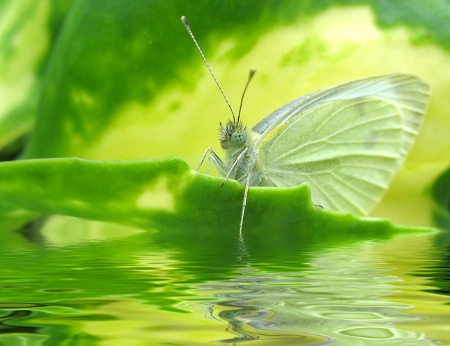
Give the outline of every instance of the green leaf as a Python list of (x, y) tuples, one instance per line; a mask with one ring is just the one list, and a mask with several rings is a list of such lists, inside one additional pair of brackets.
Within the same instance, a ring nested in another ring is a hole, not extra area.
[[(129, 161), (95, 161), (72, 158), (15, 161), (0, 164), (0, 200), (1, 211), (6, 215), (19, 209), (44, 214), (59, 214), (118, 223), (142, 229), (155, 229), (177, 235), (186, 234), (190, 237), (196, 234), (235, 238), (238, 234), (244, 188), (235, 181), (228, 181), (222, 189), (222, 179), (193, 172), (184, 161), (177, 159)], [(414, 229), (395, 227), (386, 220), (369, 220), (359, 219), (349, 214), (328, 212), (312, 205), (308, 185), (301, 185), (295, 188), (250, 188), (244, 226), (245, 234), (258, 236), (283, 233), (283, 239), (291, 239), (289, 235), (315, 239), (334, 237), (384, 237), (399, 231), (414, 231)]]
[(450, 168), (440, 175), (433, 185), (431, 191), (434, 198), (434, 208), (433, 213), (435, 224), (439, 227), (446, 229), (450, 229)]
[(0, 6), (0, 20), (2, 24), (0, 29), (0, 157), (2, 158), (14, 155), (22, 149), (23, 143), (19, 140), (31, 130), (36, 112), (41, 84), (44, 74), (44, 69), (60, 26), (71, 0), (43, 0), (38, 2), (31, 0), (3, 0)]
[[(2, 99), (8, 99), (8, 108), (0, 110), (0, 145), (6, 148), (28, 132), (36, 119), (22, 158), (77, 157), (100, 160), (130, 160), (179, 156), (194, 168), (206, 147), (218, 148), (216, 127), (230, 116), (228, 110), (180, 21), (181, 15), (186, 15), (212, 67), (234, 106), (238, 104), (248, 69), (256, 65), (258, 72), (247, 94), (243, 110), (243, 120), (250, 127), (277, 108), (302, 95), (335, 84), (375, 74), (404, 72), (418, 75), (432, 84), (433, 97), (422, 132), (403, 169), (374, 215), (413, 225), (432, 225), (431, 195), (423, 192), (450, 163), (447, 109), (447, 82), (450, 77), (448, 50), (450, 45), (448, 12), (443, 2), (338, 0), (316, 1), (303, 0), (269, 1), (200, 1), (188, 2), (179, 0), (159, 1), (78, 0), (73, 2), (44, 0), (33, 16), (27, 16), (30, 1), (24, 0), (19, 11), (12, 11), (17, 1), (2, 2), (0, 13), (14, 29), (0, 33), (3, 65), (0, 81), (9, 94), (2, 93)], [(8, 199), (1, 199), (11, 214), (2, 222), (11, 229), (42, 213), (63, 212), (46, 209), (51, 200), (36, 200), (34, 206), (21, 213), (10, 205), (16, 194), (26, 194), (30, 186), (21, 185), (24, 191), (9, 190)], [(213, 215), (223, 215), (213, 208), (233, 207), (235, 211), (229, 217), (239, 218), (242, 196), (232, 201), (225, 200), (218, 206), (207, 205)], [(11, 75), (18, 81), (25, 75), (33, 75), (33, 83), (25, 87), (18, 82), (6, 83)], [(18, 33), (27, 38), (21, 45), (11, 45)], [(249, 207), (246, 223), (259, 222)], [(284, 223), (279, 214), (276, 218), (264, 218), (265, 222)], [(34, 51), (32, 64), (24, 59), (30, 51)], [(115, 221), (114, 215), (103, 216), (102, 220)], [(163, 213), (160, 217), (170, 224), (172, 219)], [(280, 189), (278, 198), (287, 198), (284, 189)], [(249, 202), (260, 192), (254, 187)], [(67, 182), (74, 175), (67, 176), (59, 179)], [(197, 218), (193, 218), (192, 224), (201, 224)], [(225, 218), (213, 224), (226, 224)], [(16, 101), (7, 95), (19, 95)], [(9, 189), (2, 180), (2, 189)], [(164, 226), (160, 220), (155, 226)], [(163, 164), (161, 174), (166, 172)], [(95, 199), (101, 204), (101, 197)]]

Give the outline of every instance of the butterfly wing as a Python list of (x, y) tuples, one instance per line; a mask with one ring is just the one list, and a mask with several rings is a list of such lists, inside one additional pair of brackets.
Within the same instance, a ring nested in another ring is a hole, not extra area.
[(401, 166), (416, 137), (428, 102), (429, 92), (427, 84), (413, 76), (397, 74), (363, 79), (326, 89), (307, 95), (284, 106), (256, 125), (253, 129), (259, 136), (255, 143), (258, 153), (258, 165), (263, 177), (261, 186), (295, 186), (305, 182), (310, 183), (313, 202), (327, 209), (350, 212), (364, 215), (375, 206)]
[(428, 84), (415, 76), (404, 74), (390, 74), (361, 79), (324, 89), (308, 94), (289, 103), (274, 112), (255, 125), (252, 130), (261, 136), (261, 141), (264, 140), (264, 136), (276, 129), (277, 127), (291, 118), (300, 116), (307, 110), (328, 102), (361, 97), (373, 97), (389, 103), (397, 107), (401, 115), (404, 129), (404, 135), (402, 141), (402, 155), (406, 155), (409, 151), (419, 130), (428, 103), (430, 92)]

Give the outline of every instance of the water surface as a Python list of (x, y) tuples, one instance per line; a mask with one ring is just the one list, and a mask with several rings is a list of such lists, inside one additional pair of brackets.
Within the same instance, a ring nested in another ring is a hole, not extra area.
[(127, 229), (118, 230), (117, 226), (102, 224), (102, 231), (77, 234), (72, 230), (59, 229), (57, 233), (42, 231), (37, 235), (2, 234), (0, 264), (0, 345), (170, 345), (297, 345), (450, 345), (449, 248), (450, 237), (446, 233), (422, 234), (377, 238), (344, 239), (287, 239), (280, 234), (268, 241), (255, 237), (240, 241), (238, 237), (219, 238), (211, 236), (166, 236), (152, 232), (138, 232), (130, 235)]

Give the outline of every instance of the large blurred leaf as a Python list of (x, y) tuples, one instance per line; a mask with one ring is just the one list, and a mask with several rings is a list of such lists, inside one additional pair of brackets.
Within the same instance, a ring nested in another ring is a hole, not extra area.
[(440, 227), (446, 229), (450, 229), (450, 168), (441, 175), (436, 180), (432, 187), (431, 191), (435, 201), (433, 213), (435, 224)]
[(30, 131), (32, 127), (45, 66), (48, 62), (49, 54), (53, 47), (55, 37), (58, 33), (63, 19), (72, 0), (43, 0), (38, 2), (31, 0), (3, 0), (0, 5), (0, 136), (0, 158), (13, 154), (20, 149), (20, 139)]
[[(180, 21), (181, 14), (187, 16), (200, 43), (232, 103), (236, 108), (249, 67), (257, 66), (258, 73), (248, 93), (244, 107), (244, 121), (250, 126), (281, 105), (306, 93), (341, 82), (374, 74), (401, 72), (416, 74), (431, 83), (433, 97), (423, 130), (407, 162), (375, 215), (390, 217), (398, 222), (428, 226), (431, 222), (430, 196), (423, 192), (450, 161), (450, 141), (446, 108), (450, 75), (449, 5), (445, 2), (399, 1), (258, 1), (161, 1), (75, 0), (67, 13), (63, 27), (59, 31), (53, 16), (43, 16), (47, 21), (30, 22), (36, 33), (44, 27), (51, 28), (49, 36), (59, 38), (51, 48), (51, 57), (45, 61), (46, 77), (41, 79), (36, 125), (23, 158), (63, 157), (72, 156), (96, 159), (139, 159), (153, 157), (181, 156), (191, 165), (195, 165), (206, 147), (217, 147), (216, 130), (219, 121), (225, 121), (229, 114), (227, 108)], [(47, 11), (53, 10), (60, 15), (67, 8), (49, 0)], [(11, 14), (17, 23), (24, 23), (27, 6), (20, 12)], [(18, 115), (13, 126), (2, 127), (5, 134), (25, 123)], [(26, 219), (33, 216), (15, 213), (15, 217)], [(240, 197), (233, 206), (237, 211), (240, 207)], [(25, 71), (34, 71), (32, 67), (26, 67)]]

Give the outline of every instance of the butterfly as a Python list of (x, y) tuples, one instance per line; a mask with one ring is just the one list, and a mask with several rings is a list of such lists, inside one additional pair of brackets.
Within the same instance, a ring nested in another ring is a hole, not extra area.
[[(307, 94), (283, 106), (265, 118), (248, 131), (239, 116), (235, 116), (224, 125), (220, 124), (220, 143), (227, 156), (225, 162), (209, 147), (203, 156), (201, 163), (209, 153), (209, 159), (224, 177), (236, 180), (245, 186), (244, 199), (241, 216), (240, 229), (241, 235), (249, 186), (291, 187), (306, 183), (310, 184), (312, 201), (324, 209), (361, 215), (366, 215), (380, 200), (395, 175), (399, 171), (419, 132), (429, 100), (430, 90), (428, 84), (416, 76), (398, 73), (363, 78)], [(251, 70), (249, 80), (254, 76)]]

